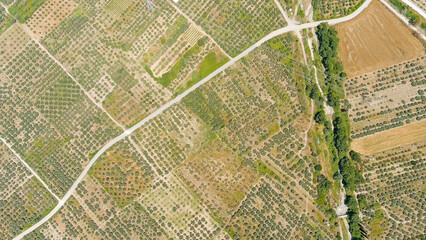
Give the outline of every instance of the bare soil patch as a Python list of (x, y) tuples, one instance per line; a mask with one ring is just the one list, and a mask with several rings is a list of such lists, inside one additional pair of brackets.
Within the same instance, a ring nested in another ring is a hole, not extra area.
[(369, 155), (381, 152), (392, 149), (397, 147), (406, 145), (426, 140), (426, 120), (422, 120), (424, 121), (417, 122), (407, 125), (389, 130), (365, 137), (354, 140), (351, 145), (353, 150), (357, 151), (364, 155)]
[(420, 57), (424, 50), (422, 43), (417, 39), (407, 27), (382, 4), (374, 0), (366, 10), (353, 20), (337, 25), (338, 35), (340, 39), (340, 54), (345, 70), (349, 77), (357, 76), (401, 62)]

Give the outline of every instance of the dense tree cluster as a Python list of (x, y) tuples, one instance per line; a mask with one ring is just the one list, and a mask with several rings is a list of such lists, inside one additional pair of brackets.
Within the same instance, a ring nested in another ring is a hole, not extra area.
[(362, 230), (359, 224), (360, 220), (358, 210), (358, 205), (357, 200), (354, 196), (348, 195), (346, 196), (345, 203), (348, 208), (348, 214), (349, 222), (348, 220), (349, 228), (349, 229), (351, 233), (352, 240), (359, 240), (364, 239), (362, 236)]
[(349, 133), (350, 135), (349, 127), (349, 123), (347, 119), (345, 118), (348, 116), (341, 113), (338, 113), (333, 122), (334, 126), (334, 143), (339, 153), (339, 157), (342, 157), (346, 155), (349, 149)]
[(345, 156), (339, 161), (339, 166), (340, 172), (342, 176), (343, 183), (346, 189), (350, 191), (354, 191), (355, 189), (355, 169), (354, 165), (350, 159)]
[(340, 100), (343, 96), (342, 77), (347, 77), (342, 65), (338, 59), (338, 51), (339, 39), (337, 35), (337, 31), (333, 28), (330, 27), (327, 23), (323, 23), (318, 26), (316, 32), (319, 42), (319, 53), (322, 58), (322, 63), (325, 69), (326, 73), (326, 92), (329, 105), (335, 108), (339, 107)]
[(318, 194), (320, 201), (322, 198), (325, 202), (325, 199), (323, 199), (332, 187), (332, 183), (322, 174), (321, 174), (317, 177), (318, 183), (319, 183), (317, 188)]
[(326, 120), (327, 121), (325, 113), (326, 112), (322, 109), (321, 109), (317, 111), (314, 116), (315, 121), (320, 124), (325, 124)]

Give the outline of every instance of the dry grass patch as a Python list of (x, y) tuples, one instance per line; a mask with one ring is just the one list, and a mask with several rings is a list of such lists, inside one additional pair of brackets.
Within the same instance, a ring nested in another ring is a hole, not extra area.
[(338, 35), (340, 39), (340, 54), (345, 70), (349, 77), (357, 76), (369, 72), (397, 63), (415, 58), (420, 57), (424, 49), (423, 45), (399, 19), (395, 16), (383, 5), (377, 1), (373, 1), (365, 11), (353, 20), (337, 25)]
[(373, 154), (388, 150), (401, 146), (411, 144), (415, 142), (424, 141), (426, 140), (426, 120), (421, 120), (423, 121), (413, 123), (400, 127), (389, 130), (365, 137), (354, 140), (351, 145), (354, 150), (362, 154), (367, 155)]

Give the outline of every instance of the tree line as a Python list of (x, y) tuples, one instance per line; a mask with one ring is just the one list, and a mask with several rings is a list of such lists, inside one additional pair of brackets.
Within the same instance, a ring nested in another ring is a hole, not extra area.
[[(350, 127), (348, 114), (346, 105), (341, 105), (341, 100), (344, 99), (343, 80), (346, 76), (343, 66), (338, 59), (339, 41), (337, 31), (326, 23), (322, 23), (317, 27), (316, 32), (319, 42), (319, 54), (321, 57), (321, 61), (325, 69), (326, 78), (324, 91), (326, 95), (328, 104), (333, 107), (335, 112), (332, 124), (328, 122), (323, 109), (319, 108), (314, 117), (317, 123), (325, 125), (324, 132), (328, 144), (331, 145), (331, 152), (333, 156), (333, 162), (338, 161), (339, 171), (334, 174), (333, 177), (336, 181), (341, 179), (348, 195), (346, 199), (349, 209), (348, 216), (349, 228), (353, 239), (362, 239), (363, 232), (359, 224), (358, 204), (354, 193), (356, 185), (364, 181), (360, 168), (361, 158), (359, 154), (350, 150)], [(325, 190), (329, 187), (327, 183), (323, 183), (320, 189)], [(316, 96), (313, 87), (310, 92), (311, 96)], [(320, 98), (315, 101), (320, 101)]]

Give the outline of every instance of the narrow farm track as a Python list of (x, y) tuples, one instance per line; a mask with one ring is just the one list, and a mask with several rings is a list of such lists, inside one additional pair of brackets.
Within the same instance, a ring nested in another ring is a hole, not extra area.
[(113, 139), (100, 149), (90, 161), (63, 198), (61, 199), (56, 207), (37, 223), (33, 225), (17, 236), (13, 239), (22, 239), (22, 238), (36, 229), (46, 222), (56, 214), (70, 197), (91, 168), (100, 156), (108, 149), (116, 143), (122, 140), (154, 118), (175, 104), (179, 103), (182, 99), (219, 74), (247, 55), (267, 41), (273, 38), (289, 32), (302, 30), (315, 27), (322, 23), (326, 22), (331, 25), (351, 20), (357, 16), (368, 7), (372, 0), (366, 0), (356, 11), (349, 15), (341, 18), (308, 23), (299, 25), (294, 25), (285, 27), (272, 32), (254, 44), (234, 58), (225, 64), (181, 94), (155, 111), (132, 127), (126, 130), (120, 135)]
[[(385, 0), (380, 0), (380, 2), (384, 5), (395, 15), (409, 28), (413, 31), (417, 33), (423, 40), (426, 40), (426, 35), (423, 33), (425, 32), (418, 29), (409, 23), (408, 19), (402, 14), (399, 12), (393, 7)], [(421, 15), (425, 18), (426, 18), (426, 16)], [(406, 3), (404, 0), (402, 1)], [(423, 14), (425, 13), (423, 12), (422, 12)], [(420, 11), (419, 13), (421, 14)]]
[(274, 0), (275, 3), (283, 16), (285, 20), (288, 24), (289, 25), (294, 25), (295, 22), (290, 20), (290, 19), (287, 14), (284, 10), (280, 3), (279, 4), (278, 0)]
[(303, 133), (303, 147), (298, 151), (297, 155), (300, 156), (301, 153), (306, 149), (308, 142), (308, 134), (313, 124), (314, 112), (314, 102), (315, 101), (311, 100), (310, 117), (309, 123), (307, 128)]
[(11, 15), (8, 10), (8, 7), (2, 2), (0, 2), (0, 6), (2, 6), (5, 10), (6, 13), (10, 15)]
[(422, 17), (426, 19), (426, 14), (423, 10), (410, 0), (402, 0), (402, 2), (403, 2), (413, 9), (415, 11), (421, 15)]

